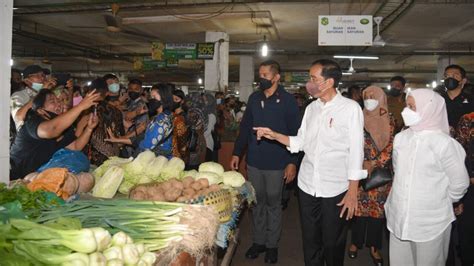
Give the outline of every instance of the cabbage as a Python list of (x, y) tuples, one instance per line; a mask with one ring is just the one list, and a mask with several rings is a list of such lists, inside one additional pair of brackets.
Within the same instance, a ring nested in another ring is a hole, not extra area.
[(174, 157), (168, 161), (164, 166), (161, 172), (160, 176), (162, 180), (168, 180), (172, 178), (179, 178), (184, 170), (185, 168), (185, 163), (180, 158)]
[(111, 166), (100, 180), (95, 185), (93, 189), (92, 195), (95, 197), (108, 198), (113, 198), (116, 193), (123, 180), (124, 176), (124, 170), (117, 166)]
[(125, 178), (119, 188), (119, 192), (122, 194), (128, 195), (130, 191), (130, 190), (137, 184), (126, 179)]
[(133, 159), (134, 158), (123, 159), (125, 158), (114, 157), (110, 157), (109, 159), (104, 162), (104, 163), (93, 171), (93, 174), (96, 179), (96, 181), (105, 174), (106, 171), (112, 166), (121, 166), (132, 161)]
[(234, 171), (228, 171), (223, 173), (223, 183), (232, 187), (240, 187), (245, 183), (245, 179), (240, 172)]
[(222, 178), (216, 174), (212, 172), (199, 172), (196, 176), (195, 178), (196, 180), (202, 178), (204, 178), (208, 180), (209, 181), (209, 185), (222, 183)]
[(212, 172), (218, 175), (218, 176), (222, 176), (223, 172), (224, 174), (224, 170), (223, 166), (217, 163), (213, 162), (204, 162), (206, 163), (202, 163), (199, 167), (199, 172)]
[[(155, 159), (154, 153), (148, 150), (141, 153), (131, 162), (127, 164), (123, 165), (125, 182), (130, 183), (125, 186), (135, 185), (140, 184), (146, 169), (151, 162)], [(149, 182), (150, 178), (146, 177), (143, 182)], [(125, 191), (124, 189), (121, 190), (119, 189), (120, 192)]]
[(160, 178), (160, 174), (163, 168), (168, 161), (168, 159), (166, 157), (162, 156), (158, 156), (149, 163), (145, 169), (145, 174), (155, 181), (160, 181), (159, 176)]
[(197, 176), (198, 172), (199, 171), (197, 171), (193, 169), (193, 170), (186, 171), (182, 172), (181, 178), (182, 176), (182, 178), (189, 177), (193, 177), (193, 179), (197, 179), (195, 177)]
[(142, 152), (135, 158), (134, 162), (140, 163), (139, 164), (143, 167), (141, 168), (145, 168), (156, 158), (154, 153), (152, 151), (148, 150), (147, 150), (143, 152)]

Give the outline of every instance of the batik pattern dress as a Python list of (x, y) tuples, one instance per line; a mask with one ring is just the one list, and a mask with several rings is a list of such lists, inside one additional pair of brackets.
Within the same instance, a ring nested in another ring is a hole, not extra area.
[(459, 122), (456, 134), (455, 135), (456, 140), (463, 146), (466, 152), (466, 166), (468, 170), (470, 177), (474, 177), (474, 140), (473, 142), (474, 136), (474, 112), (462, 116)]
[(150, 150), (154, 152), (157, 156), (161, 155), (167, 157), (169, 160), (172, 156), (172, 143), (173, 121), (173, 116), (170, 112), (166, 111), (155, 116), (154, 118), (148, 126), (145, 132), (144, 139), (140, 142), (139, 147), (139, 152), (146, 150)]
[[(362, 187), (359, 187), (358, 196), (358, 208), (355, 215), (358, 216), (385, 219), (384, 208), (385, 203), (391, 188), (391, 183), (385, 185), (365, 192)], [(390, 125), (391, 135), (389, 143), (382, 151), (379, 151), (367, 130), (364, 133), (364, 161), (370, 161), (375, 162), (376, 166), (382, 168), (387, 167), (391, 168), (392, 160), (393, 141), (394, 137), (395, 123), (393, 116), (390, 116)]]
[(186, 162), (189, 160), (187, 160), (188, 154), (188, 129), (187, 127), (185, 118), (182, 113), (178, 114), (175, 114), (173, 123), (174, 127), (173, 132), (173, 156), (176, 157), (180, 158)]

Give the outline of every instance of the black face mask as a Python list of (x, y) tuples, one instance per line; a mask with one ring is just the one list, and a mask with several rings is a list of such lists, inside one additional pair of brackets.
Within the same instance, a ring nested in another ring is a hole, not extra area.
[(456, 89), (459, 85), (459, 81), (453, 78), (449, 77), (444, 80), (444, 85), (447, 90), (452, 90)]
[(395, 88), (394, 88), (390, 90), (390, 94), (394, 97), (397, 97), (401, 95), (402, 94), (401, 90), (399, 90)]
[(130, 99), (135, 100), (139, 98), (140, 97), (140, 93), (138, 92), (131, 91), (133, 92), (128, 92), (128, 94), (130, 98)]
[(174, 102), (172, 107), (172, 111), (174, 111), (179, 108), (181, 107), (181, 103), (177, 102), (179, 103)]
[(112, 102), (117, 101), (119, 100), (119, 96), (107, 96), (105, 99), (106, 102)]
[(148, 113), (150, 117), (152, 117), (156, 115), (158, 113), (157, 110), (158, 109), (162, 106), (162, 102), (155, 99), (151, 99), (148, 103), (147, 105), (148, 107)]
[(266, 90), (272, 87), (273, 85), (272, 81), (264, 78), (260, 78), (259, 85), (259, 89), (262, 90)]

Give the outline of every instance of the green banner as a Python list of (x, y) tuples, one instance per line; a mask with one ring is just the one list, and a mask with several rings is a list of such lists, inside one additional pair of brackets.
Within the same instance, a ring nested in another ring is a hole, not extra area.
[(142, 69), (145, 70), (154, 70), (164, 68), (167, 66), (166, 61), (160, 61), (154, 60), (150, 57), (144, 57), (143, 60)]
[(214, 55), (214, 48), (215, 44), (213, 43), (198, 43), (197, 46), (197, 59), (212, 60)]
[(305, 83), (308, 81), (309, 77), (309, 76), (308, 72), (287, 72), (286, 74), (285, 72), (284, 78), (285, 82), (301, 83)]
[(196, 44), (194, 43), (167, 43), (165, 47), (164, 53), (164, 57), (167, 59), (171, 59), (173, 62), (182, 59), (195, 59), (197, 58), (196, 51)]

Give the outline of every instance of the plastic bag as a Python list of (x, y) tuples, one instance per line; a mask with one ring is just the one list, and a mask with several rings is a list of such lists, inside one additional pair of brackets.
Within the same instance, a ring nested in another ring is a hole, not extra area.
[(12, 202), (6, 203), (2, 205), (0, 205), (0, 224), (6, 224), (11, 218), (26, 219), (27, 219), (27, 215), (23, 212), (21, 203), (18, 201), (14, 201)]
[(80, 151), (75, 151), (67, 149), (60, 149), (53, 155), (49, 162), (44, 165), (38, 169), (38, 172), (41, 172), (47, 169), (52, 168), (67, 168), (69, 172), (76, 174), (83, 172), (89, 172), (90, 166), (90, 162), (85, 154)]

